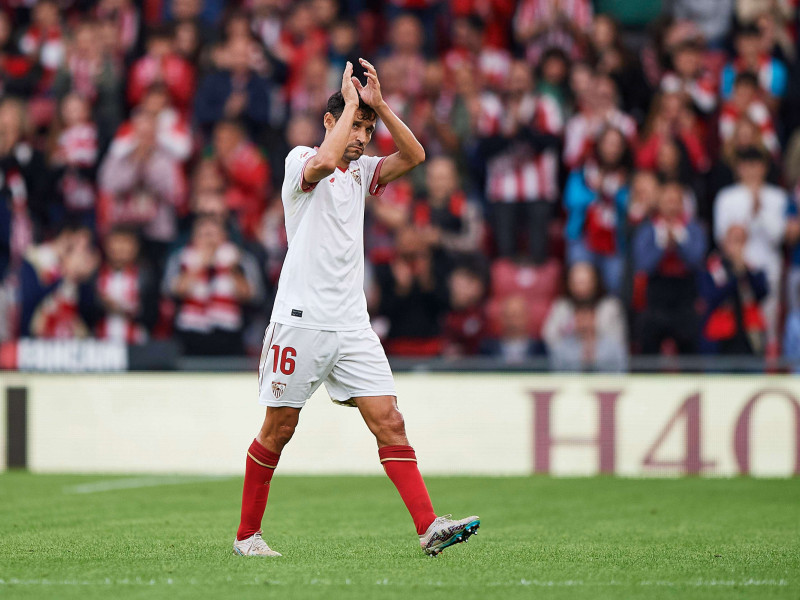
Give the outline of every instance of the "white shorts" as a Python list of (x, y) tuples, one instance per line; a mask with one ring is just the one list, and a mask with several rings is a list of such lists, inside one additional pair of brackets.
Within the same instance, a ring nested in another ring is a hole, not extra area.
[(353, 397), (396, 395), (392, 373), (383, 348), (377, 336), (371, 328), (354, 331), (328, 331), (300, 328), (271, 322), (266, 331), (259, 365), (259, 404), (266, 406), (302, 408), (323, 381), (332, 401), (342, 405), (354, 406)]

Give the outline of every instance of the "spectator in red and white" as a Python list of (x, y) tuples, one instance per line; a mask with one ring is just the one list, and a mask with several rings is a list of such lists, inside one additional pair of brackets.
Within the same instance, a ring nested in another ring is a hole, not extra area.
[(532, 64), (537, 64), (544, 51), (551, 47), (562, 48), (572, 59), (583, 58), (586, 44), (586, 36), (591, 27), (593, 14), (592, 2), (588, 0), (521, 0), (513, 21), (515, 40), (523, 47), (526, 59)]
[(784, 96), (787, 87), (788, 73), (787, 69), (783, 62), (776, 58), (769, 55), (764, 49), (759, 28), (755, 25), (743, 25), (735, 36), (736, 55), (733, 60), (726, 64), (722, 72), (721, 87), (721, 95), (726, 101), (732, 97), (737, 76), (742, 73), (749, 72), (755, 75), (759, 84), (765, 95), (765, 100), (771, 109), (775, 108), (779, 100)]
[(31, 60), (39, 63), (43, 71), (42, 78), (39, 83), (39, 93), (46, 93), (50, 90), (55, 74), (64, 61), (65, 53), (64, 31), (61, 21), (59, 6), (57, 0), (40, 0), (32, 7), (31, 23), (19, 40), (19, 50)]
[(262, 216), (269, 196), (270, 180), (270, 167), (259, 148), (248, 139), (244, 129), (237, 121), (223, 120), (214, 129), (212, 143), (213, 158), (216, 162), (226, 182), (226, 198), (229, 209), (237, 215), (243, 233), (247, 239), (256, 239)]
[[(664, 92), (655, 98), (643, 134), (642, 139), (636, 154), (636, 164), (638, 168), (651, 170), (656, 169), (661, 149), (665, 143), (679, 143), (690, 162), (690, 166), (694, 173), (704, 173), (709, 169), (710, 163), (701, 134), (699, 123), (686, 95), (680, 92)], [(688, 185), (692, 181), (683, 181)]]
[(742, 225), (748, 232), (745, 254), (746, 261), (755, 268), (765, 270), (770, 292), (763, 305), (763, 310), (767, 321), (768, 341), (772, 353), (777, 351), (780, 282), (782, 278), (783, 256), (782, 247), (787, 221), (787, 194), (783, 189), (766, 183), (769, 157), (757, 148), (752, 147), (740, 150), (737, 156), (737, 174), (739, 183), (721, 190), (714, 202), (714, 236), (719, 245), (732, 225)]
[(719, 118), (719, 135), (723, 145), (732, 138), (737, 121), (742, 117), (746, 117), (758, 127), (763, 144), (773, 156), (777, 157), (780, 152), (780, 145), (771, 113), (766, 103), (762, 100), (757, 78), (752, 72), (742, 72), (736, 76), (732, 94), (729, 100), (723, 104)]
[(58, 126), (54, 130), (56, 145), (50, 156), (50, 164), (53, 171), (55, 192), (59, 194), (63, 211), (58, 218), (63, 218), (68, 215), (84, 224), (91, 229), (95, 228), (96, 189), (95, 182), (98, 153), (97, 129), (91, 118), (89, 103), (77, 93), (69, 93), (60, 103)]
[(250, 136), (254, 139), (258, 139), (264, 131), (269, 122), (272, 87), (270, 80), (254, 71), (251, 66), (251, 41), (246, 38), (237, 37), (229, 40), (223, 49), (223, 59), (222, 70), (207, 75), (200, 84), (195, 101), (195, 118), (205, 134), (209, 136), (216, 123), (224, 119), (235, 119), (245, 125)]
[(564, 134), (564, 145), (563, 158), (568, 169), (579, 168), (592, 154), (597, 137), (606, 128), (614, 128), (622, 133), (628, 144), (634, 145), (636, 140), (637, 126), (633, 118), (619, 109), (617, 88), (613, 79), (605, 75), (595, 75), (589, 80), (579, 84), (583, 94), (578, 98), (579, 104), (576, 108), (577, 112), (567, 122)]
[(492, 204), (494, 235), (500, 257), (510, 257), (517, 253), (516, 234), (521, 229), (526, 233), (528, 254), (538, 265), (547, 259), (548, 227), (554, 211), (553, 206), (558, 197), (558, 150), (563, 127), (559, 108), (550, 96), (539, 96), (534, 93), (531, 69), (527, 63), (519, 61), (513, 65), (502, 97), (487, 91), (481, 97), (481, 112), (478, 123), (481, 151), (486, 163), (486, 197)]
[(452, 47), (444, 54), (443, 61), (447, 79), (445, 83), (452, 81), (455, 72), (466, 67), (473, 73), (479, 73), (486, 84), (493, 88), (500, 88), (507, 79), (512, 60), (512, 55), (504, 46), (494, 46), (485, 44), (486, 32), (486, 24), (482, 18), (474, 14), (454, 18), (452, 26)]
[(167, 88), (164, 84), (154, 84), (146, 92), (139, 106), (140, 109), (156, 117), (157, 139), (159, 146), (169, 152), (175, 160), (184, 163), (190, 158), (193, 150), (193, 143), (192, 132), (188, 122), (172, 104)]
[(12, 34), (12, 25), (9, 15), (4, 11), (0, 11), (0, 98), (11, 96), (28, 98), (35, 92), (42, 74), (41, 65), (35, 60), (29, 57), (20, 50)]
[(485, 306), (487, 294), (487, 273), (480, 261), (472, 260), (458, 264), (449, 275), (448, 282), (450, 309), (445, 318), (444, 331), (445, 344), (443, 354), (448, 357), (472, 356), (478, 354), (482, 340), (485, 336), (487, 325)]
[(145, 342), (158, 317), (158, 284), (149, 268), (140, 259), (140, 243), (135, 230), (123, 227), (114, 227), (106, 236), (103, 242), (104, 258), (96, 277), (96, 296), (101, 315), (96, 326), (96, 336), (100, 339), (121, 341), (130, 344), (140, 344)]
[(707, 246), (706, 235), (702, 226), (685, 210), (683, 186), (677, 182), (668, 182), (662, 186), (659, 194), (656, 213), (638, 229), (632, 246), (633, 266), (636, 274), (646, 278), (646, 304), (640, 316), (638, 337), (643, 354), (658, 354), (665, 339), (672, 339), (680, 352), (690, 354), (696, 349), (698, 324), (696, 311), (697, 291), (696, 283), (698, 275), (702, 268)]
[(132, 0), (99, 0), (94, 9), (94, 17), (100, 21), (113, 23), (117, 50), (121, 57), (128, 57), (132, 54), (139, 39), (141, 20), (136, 6)]
[(615, 129), (607, 128), (598, 139), (595, 156), (581, 168), (573, 171), (569, 176), (564, 194), (564, 207), (568, 216), (565, 230), (568, 263), (587, 262), (593, 264), (600, 271), (604, 287), (613, 294), (620, 295), (624, 267), (625, 229), (629, 191), (627, 181), (631, 165), (630, 150), (622, 133)]
[(452, 159), (445, 157), (437, 157), (428, 161), (426, 168), (426, 192), (424, 197), (417, 200), (411, 208), (411, 222), (421, 233), (433, 249), (443, 251), (452, 258), (462, 254), (472, 254), (479, 251), (483, 232), (480, 208), (468, 199), (461, 188), (455, 164)]
[(704, 49), (698, 40), (689, 39), (670, 49), (671, 69), (662, 76), (660, 87), (663, 92), (670, 93), (683, 93), (688, 95), (695, 110), (702, 115), (706, 116), (711, 115), (716, 108), (718, 100), (717, 91), (718, 83), (712, 73), (703, 65), (703, 53)]
[(96, 313), (94, 287), (92, 279), (99, 264), (99, 255), (92, 241), (92, 234), (87, 228), (65, 225), (53, 240), (29, 248), (20, 271), (20, 336), (50, 339), (68, 339), (89, 337)]
[(763, 355), (768, 349), (767, 324), (763, 309), (763, 303), (769, 292), (769, 283), (763, 270), (753, 266), (747, 258), (748, 229), (744, 226), (734, 224), (729, 226), (719, 244), (720, 251), (711, 255), (707, 262), (707, 270), (700, 280), (700, 289), (705, 311), (702, 339), (704, 351), (717, 354), (746, 355)]
[(54, 93), (61, 98), (70, 93), (78, 94), (90, 103), (92, 119), (96, 123), (102, 145), (107, 144), (120, 124), (122, 116), (121, 94), (123, 83), (121, 72), (114, 57), (104, 53), (99, 34), (99, 25), (92, 21), (83, 21), (78, 23), (66, 47), (66, 60), (56, 74), (54, 84)]
[(185, 211), (186, 193), (186, 184), (180, 161), (176, 160), (171, 149), (162, 145), (159, 140), (157, 116), (141, 108), (134, 111), (129, 127), (124, 125), (112, 143), (100, 167), (98, 182), (102, 193), (98, 221), (99, 230), (103, 231), (114, 225), (126, 225), (137, 228), (142, 233), (144, 255), (156, 269), (162, 267), (169, 244), (176, 237), (178, 213)]
[(187, 355), (238, 355), (244, 352), (242, 335), (248, 306), (262, 302), (264, 296), (255, 262), (248, 254), (228, 239), (224, 226), (215, 217), (199, 217), (194, 223), (190, 243), (169, 258), (162, 285), (162, 293), (175, 299), (177, 304), (174, 327)]
[(195, 76), (193, 66), (175, 53), (174, 46), (174, 38), (171, 28), (161, 27), (152, 29), (147, 38), (145, 55), (135, 62), (129, 71), (127, 97), (130, 106), (138, 106), (147, 91), (154, 83), (163, 83), (167, 88), (172, 104), (184, 115), (188, 116), (195, 93)]

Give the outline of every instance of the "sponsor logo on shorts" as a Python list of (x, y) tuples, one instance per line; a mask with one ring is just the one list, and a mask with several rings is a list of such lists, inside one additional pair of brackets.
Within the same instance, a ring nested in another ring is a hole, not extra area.
[(276, 399), (279, 399), (283, 394), (286, 388), (287, 383), (276, 382), (271, 383), (272, 392)]

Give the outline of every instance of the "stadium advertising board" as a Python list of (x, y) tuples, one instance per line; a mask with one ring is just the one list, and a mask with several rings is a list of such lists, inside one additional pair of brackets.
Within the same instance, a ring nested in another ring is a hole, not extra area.
[[(733, 475), (783, 476), (800, 475), (800, 380), (787, 376), (621, 376), (409, 373), (397, 375), (399, 402), (423, 470), (428, 473), (513, 475), (537, 473), (570, 476), (606, 473), (626, 476)], [(257, 380), (253, 374), (191, 374), (50, 375), (17, 373), (1, 376), (4, 389), (26, 390), (27, 465), (35, 471), (241, 474), (244, 452), (260, 425), (263, 409), (255, 404)], [(303, 410), (295, 440), (283, 454), (280, 469), (287, 473), (381, 473), (374, 441), (355, 410), (331, 405), (322, 387)], [(12, 447), (20, 427), (3, 426), (3, 447)]]

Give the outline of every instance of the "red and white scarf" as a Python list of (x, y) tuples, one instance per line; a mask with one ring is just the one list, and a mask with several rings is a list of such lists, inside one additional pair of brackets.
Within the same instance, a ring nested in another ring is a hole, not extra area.
[(29, 213), (27, 203), (27, 189), (22, 175), (16, 170), (6, 171), (6, 185), (10, 193), (12, 205), (12, 215), (10, 239), (11, 266), (13, 270), (20, 265), (23, 257), (33, 241), (33, 225)]
[(123, 269), (115, 270), (105, 264), (98, 273), (97, 288), (100, 297), (111, 301), (123, 310), (119, 313), (106, 313), (99, 323), (97, 330), (97, 336), (101, 339), (120, 340), (130, 344), (143, 343), (147, 337), (145, 329), (134, 320), (140, 306), (139, 268), (134, 265)]
[(615, 254), (617, 250), (617, 243), (618, 219), (616, 201), (616, 196), (625, 184), (625, 179), (622, 171), (607, 172), (603, 171), (593, 162), (588, 162), (584, 169), (584, 176), (587, 187), (596, 192), (597, 198), (587, 207), (584, 229), (586, 244), (591, 251), (603, 255)]
[[(226, 242), (217, 249), (211, 265), (202, 270), (202, 276), (191, 288), (188, 296), (184, 298), (177, 315), (176, 324), (177, 328), (185, 331), (208, 332), (214, 329), (235, 331), (242, 326), (242, 311), (235, 295), (236, 280), (234, 276), (234, 271), (240, 263), (240, 252), (234, 244)], [(189, 246), (181, 253), (181, 272), (196, 271), (201, 259), (199, 251), (194, 246)]]

